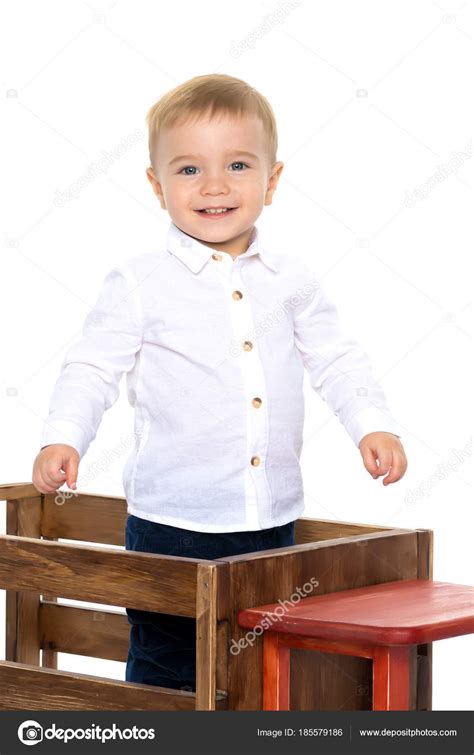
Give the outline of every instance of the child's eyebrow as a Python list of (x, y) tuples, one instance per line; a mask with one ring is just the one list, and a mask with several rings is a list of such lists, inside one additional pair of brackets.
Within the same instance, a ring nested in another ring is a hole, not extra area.
[[(183, 155), (173, 158), (167, 165), (170, 166), (177, 162), (184, 160), (192, 160), (196, 158), (200, 158), (205, 157), (202, 155)], [(229, 150), (224, 154), (230, 155), (234, 154), (235, 155), (245, 155), (254, 159), (259, 160), (258, 156), (253, 153), (249, 152), (245, 150)]]

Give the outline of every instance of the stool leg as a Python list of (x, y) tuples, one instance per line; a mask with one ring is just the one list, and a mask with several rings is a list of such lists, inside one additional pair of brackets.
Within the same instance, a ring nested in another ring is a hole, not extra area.
[(379, 646), (374, 649), (373, 662), (373, 710), (409, 710), (409, 664), (410, 646)]
[(267, 631), (264, 635), (263, 662), (263, 710), (289, 710), (290, 653), (290, 648), (283, 644), (277, 632)]

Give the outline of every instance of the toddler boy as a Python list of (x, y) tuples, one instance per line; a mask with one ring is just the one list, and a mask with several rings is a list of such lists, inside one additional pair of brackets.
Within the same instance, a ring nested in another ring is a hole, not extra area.
[[(65, 483), (75, 488), (79, 463), (97, 432), (103, 413), (117, 401), (121, 376), (126, 372), (128, 397), (135, 410), (136, 444), (124, 468), (123, 481), (127, 504), (126, 549), (162, 554), (209, 559), (293, 545), (295, 520), (305, 511), (300, 462), (304, 414), (303, 381), (305, 367), (313, 388), (335, 413), (360, 451), (366, 470), (387, 485), (402, 478), (407, 464), (398, 426), (388, 411), (385, 395), (373, 376), (368, 358), (357, 342), (342, 333), (336, 309), (312, 272), (293, 252), (275, 254), (268, 248), (254, 224), (265, 206), (271, 204), (284, 164), (276, 159), (277, 133), (273, 111), (267, 100), (245, 82), (222, 73), (195, 77), (167, 93), (148, 112), (150, 163), (146, 174), (161, 206), (171, 218), (165, 243), (112, 269), (104, 280), (97, 302), (85, 321), (82, 338), (67, 353), (52, 396), (39, 452), (33, 467), (33, 483), (40, 492), (51, 493)], [(126, 609), (131, 628), (126, 680), (176, 688), (195, 690), (195, 621), (191, 618)]]

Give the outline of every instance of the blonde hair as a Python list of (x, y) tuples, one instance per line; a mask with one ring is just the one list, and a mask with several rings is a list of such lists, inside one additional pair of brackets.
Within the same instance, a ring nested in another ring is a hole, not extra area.
[(218, 73), (193, 77), (169, 91), (158, 100), (149, 110), (146, 117), (149, 133), (149, 145), (150, 163), (154, 168), (153, 155), (161, 129), (172, 126), (180, 119), (189, 120), (193, 115), (198, 119), (205, 114), (212, 117), (216, 114), (235, 115), (255, 115), (260, 118), (268, 139), (268, 152), (271, 167), (275, 163), (278, 145), (277, 126), (274, 112), (267, 99), (245, 81), (228, 75)]

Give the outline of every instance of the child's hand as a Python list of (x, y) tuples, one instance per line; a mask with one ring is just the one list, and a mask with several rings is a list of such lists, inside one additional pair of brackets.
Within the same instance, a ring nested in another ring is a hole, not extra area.
[(54, 492), (66, 481), (69, 488), (74, 489), (76, 486), (77, 475), (80, 458), (78, 451), (71, 446), (64, 444), (53, 444), (43, 448), (37, 456), (34, 463), (32, 475), (32, 481), (37, 490), (42, 493), (50, 493)]
[[(407, 466), (407, 460), (403, 447), (399, 438), (395, 435), (391, 433), (382, 431), (369, 433), (363, 437), (359, 444), (359, 449), (363, 459), (364, 465), (370, 474), (376, 479), (381, 475), (385, 475), (390, 469), (390, 473), (383, 480), (383, 484), (387, 485), (401, 479), (405, 473)], [(377, 458), (379, 462), (378, 468), (376, 462)]]

